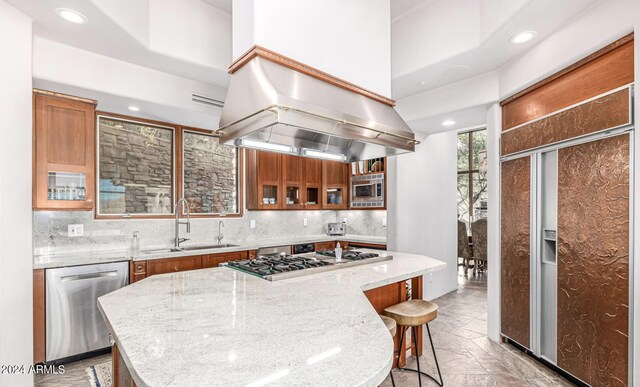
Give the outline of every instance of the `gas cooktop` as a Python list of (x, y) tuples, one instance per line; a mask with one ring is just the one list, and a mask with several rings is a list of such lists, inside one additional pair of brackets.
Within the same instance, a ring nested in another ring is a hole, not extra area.
[(328, 262), (300, 256), (292, 256), (285, 255), (269, 257), (267, 256), (262, 256), (256, 259), (235, 261), (228, 262), (227, 266), (249, 273), (264, 277), (287, 272), (333, 265)]
[[(379, 257), (379, 254), (366, 252), (362, 252), (350, 250), (346, 250), (342, 252), (342, 259), (345, 260), (353, 260), (351, 261), (361, 260)], [(316, 252), (316, 255), (324, 256), (333, 258), (337, 257), (334, 250), (322, 250)]]
[(381, 261), (391, 260), (392, 256), (385, 256), (381, 257), (377, 254), (373, 253), (365, 253), (349, 251), (343, 252), (343, 260), (335, 263), (335, 259), (328, 254), (334, 251), (322, 251), (316, 253), (315, 257), (312, 255), (299, 255), (295, 256), (289, 255), (260, 256), (256, 259), (233, 261), (223, 264), (228, 267), (272, 281), (295, 277), (342, 268)]

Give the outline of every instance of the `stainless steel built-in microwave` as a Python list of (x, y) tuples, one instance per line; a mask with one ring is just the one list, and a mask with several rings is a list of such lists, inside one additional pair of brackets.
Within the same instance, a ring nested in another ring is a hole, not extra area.
[(355, 176), (351, 177), (351, 207), (383, 208), (385, 206), (384, 199), (384, 176), (384, 173)]

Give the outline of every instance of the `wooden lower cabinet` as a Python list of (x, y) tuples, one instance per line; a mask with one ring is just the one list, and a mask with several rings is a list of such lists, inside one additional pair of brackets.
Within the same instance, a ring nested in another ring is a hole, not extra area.
[(327, 250), (331, 250), (335, 249), (336, 245), (336, 241), (330, 241), (328, 242), (318, 242), (314, 244), (315, 251)]
[(164, 258), (141, 261), (132, 261), (130, 264), (130, 284), (145, 278), (153, 275), (216, 267), (223, 263), (236, 260), (247, 259), (250, 255), (251, 251), (238, 251), (225, 253), (199, 255), (171, 258)]
[(221, 264), (226, 262), (247, 259), (248, 253), (247, 251), (240, 251), (236, 252), (227, 253), (219, 254), (214, 254), (206, 255), (202, 256), (202, 268), (206, 268), (217, 267)]
[[(383, 310), (388, 307), (402, 302), (408, 300), (407, 281), (401, 281), (363, 292), (378, 314), (382, 314)], [(411, 278), (412, 299), (422, 299), (423, 290), (423, 276)], [(406, 351), (399, 353), (398, 357), (394, 357), (393, 367), (404, 367), (406, 360)], [(422, 348), (415, 348), (410, 339), (405, 336), (405, 349), (411, 349), (412, 355), (416, 355), (416, 351), (422, 352)], [(400, 327), (398, 327), (396, 335), (394, 339), (394, 348), (399, 348), (399, 344), (401, 333)], [(418, 342), (422, 342), (422, 326), (417, 328), (417, 336)]]
[(130, 372), (123, 359), (116, 344), (112, 345), (112, 355), (113, 387), (136, 387), (136, 384), (133, 379)]
[(155, 259), (147, 261), (147, 277), (158, 274), (163, 274), (168, 273), (185, 271), (198, 269), (202, 268), (202, 256), (193, 256), (174, 258)]
[(366, 243), (360, 242), (340, 241), (341, 247), (343, 248), (345, 247), (362, 248), (378, 250), (386, 250), (388, 245), (384, 244)]
[(46, 350), (46, 340), (45, 336), (46, 332), (45, 299), (45, 269), (35, 269), (33, 272), (33, 348), (34, 356), (33, 360), (34, 364), (45, 362)]
[(129, 277), (130, 279), (130, 283), (133, 283), (138, 281), (146, 277), (146, 261), (130, 261), (130, 273)]

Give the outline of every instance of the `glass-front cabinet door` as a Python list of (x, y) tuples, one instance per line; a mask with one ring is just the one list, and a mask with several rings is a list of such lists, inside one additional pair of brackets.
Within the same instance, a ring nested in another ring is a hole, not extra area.
[(304, 200), (304, 208), (308, 210), (316, 210), (322, 208), (322, 196), (321, 192), (322, 182), (322, 164), (320, 159), (304, 158), (304, 188), (303, 192), (305, 193)]
[(282, 193), (279, 188), (281, 186), (282, 168), (282, 155), (270, 152), (256, 151), (257, 158), (258, 188), (258, 205), (260, 209), (283, 209), (281, 197)]
[(322, 190), (323, 194), (322, 201), (322, 208), (327, 209), (347, 209), (347, 197), (349, 177), (349, 164), (340, 162), (324, 160), (322, 162)]
[(86, 197), (86, 175), (82, 173), (54, 172), (48, 171), (48, 181), (47, 200), (85, 201)]
[(90, 210), (94, 208), (95, 179), (94, 160), (95, 144), (95, 105), (89, 101), (74, 100), (52, 94), (43, 94), (46, 92), (35, 92), (35, 116), (34, 185), (33, 208), (37, 210), (52, 210), (63, 209)]
[(303, 209), (304, 207), (305, 200), (304, 196), (305, 192), (302, 188), (304, 184), (304, 165), (305, 161), (302, 157), (291, 155), (282, 155), (282, 178), (285, 191), (284, 196), (285, 201), (284, 206), (285, 209)]

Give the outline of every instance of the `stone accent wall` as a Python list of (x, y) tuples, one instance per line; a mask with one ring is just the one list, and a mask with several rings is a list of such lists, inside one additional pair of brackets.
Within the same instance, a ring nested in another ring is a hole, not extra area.
[[(101, 214), (158, 214), (173, 213), (173, 204), (177, 198), (173, 198), (173, 130), (108, 119), (101, 117), (99, 134), (100, 166), (100, 185), (99, 206)], [(237, 152), (234, 146), (220, 145), (217, 138), (201, 134), (185, 132), (183, 137), (184, 159), (184, 195), (188, 202), (191, 213), (237, 213)]]
[(100, 214), (149, 213), (172, 213), (173, 134), (172, 130), (101, 118), (99, 134), (100, 170), (99, 176), (100, 192)]
[(217, 138), (188, 132), (183, 134), (184, 150), (184, 195), (189, 204), (191, 213), (237, 213), (237, 152), (234, 146), (220, 145)]

